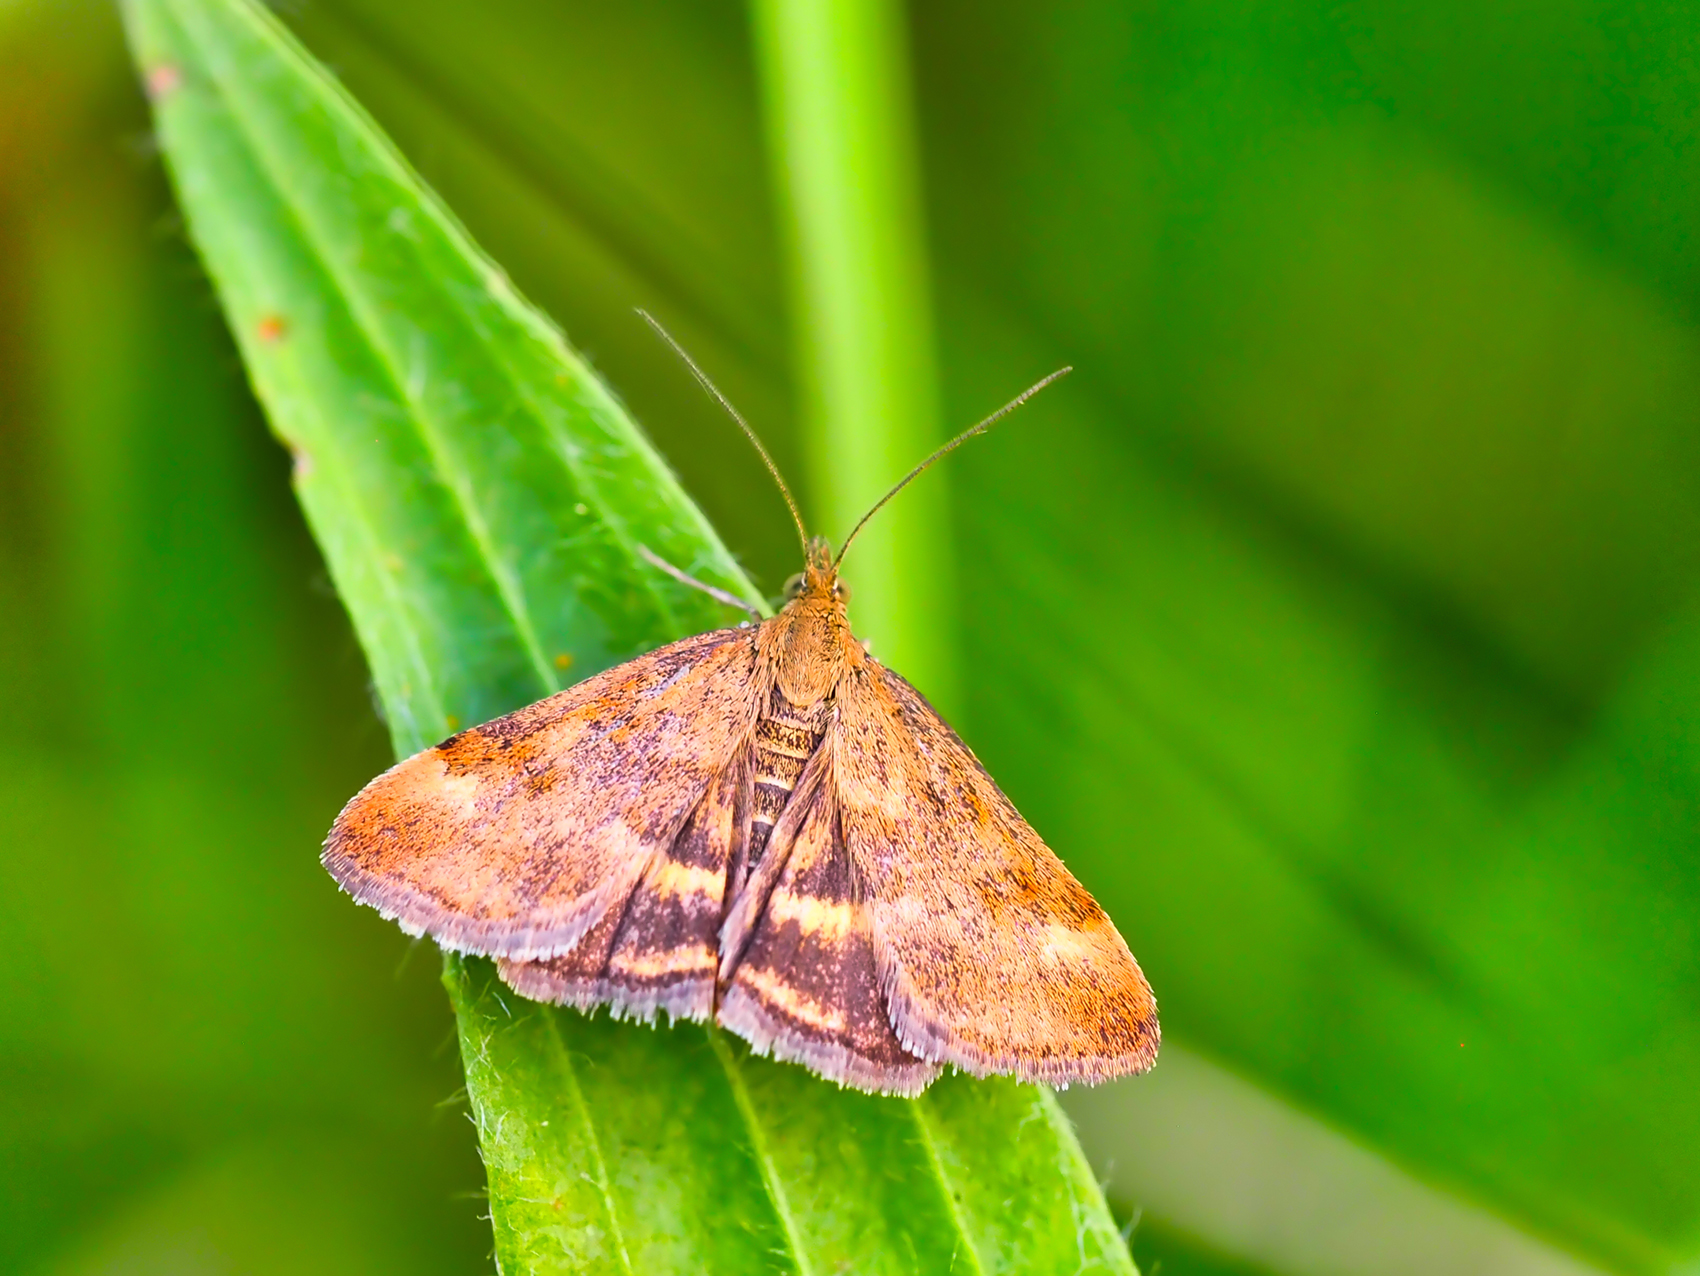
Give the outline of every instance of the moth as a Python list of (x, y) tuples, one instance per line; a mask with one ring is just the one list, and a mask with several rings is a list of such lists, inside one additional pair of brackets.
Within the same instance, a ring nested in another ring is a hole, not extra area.
[[(342, 810), (324, 845), (322, 864), (356, 900), (451, 950), (497, 958), (501, 978), (526, 997), (629, 1017), (712, 1020), (766, 1053), (858, 1090), (915, 1096), (948, 1067), (1063, 1086), (1149, 1069), (1160, 1043), (1155, 1001), (1141, 970), (1109, 918), (1016, 810), (969, 749), (911, 685), (878, 662), (852, 634), (839, 563), (868, 518), (934, 460), (1024, 402), (1058, 372), (924, 460), (859, 522), (838, 552), (806, 533), (795, 502), (761, 442), (682, 350), (678, 353), (750, 437), (779, 484), (803, 540), (806, 564), (776, 615), (666, 645), (502, 718), (457, 733), (375, 778)], [(748, 606), (652, 558), (664, 570), (737, 606)]]

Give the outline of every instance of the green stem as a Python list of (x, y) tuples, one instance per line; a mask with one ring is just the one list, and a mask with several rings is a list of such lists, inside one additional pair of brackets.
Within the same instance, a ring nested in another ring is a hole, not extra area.
[[(753, 13), (782, 218), (789, 234), (798, 367), (813, 494), (828, 534), (842, 538), (867, 508), (939, 440), (932, 323), (921, 196), (909, 90), (902, 7), (893, 0), (754, 0)], [(881, 659), (905, 674), (941, 706), (954, 705), (953, 594), (945, 474), (935, 470), (880, 515), (859, 538), (847, 571), (855, 587), (853, 621)]]

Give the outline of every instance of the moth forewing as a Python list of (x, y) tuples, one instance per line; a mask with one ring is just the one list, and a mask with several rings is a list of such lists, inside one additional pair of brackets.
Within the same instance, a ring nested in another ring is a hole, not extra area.
[(505, 717), (468, 729), (406, 760), (372, 782), (343, 809), (327, 839), (321, 860), (338, 882), (359, 901), (456, 951), (520, 959), (544, 958), (571, 950), (612, 908), (622, 907), (656, 855), (665, 852), (756, 716), (760, 699), (753, 631), (732, 629), (703, 634), (650, 652)]
[(915, 1053), (979, 1074), (1004, 1073), (1054, 1084), (1099, 1081), (1150, 1067), (1160, 1040), (1154, 998), (1137, 964), (1108, 917), (1023, 819), (960, 740), (911, 686), (886, 669), (854, 682), (840, 698), (840, 817), (851, 860), (869, 895), (875, 946), (888, 1011), (900, 1037)]
[(610, 909), (604, 920), (571, 951), (545, 960), (501, 962), (501, 977), (526, 997), (589, 1009), (606, 1003), (616, 1015), (647, 1020), (664, 1011), (670, 1018), (707, 1019), (712, 1012), (728, 869), (747, 830), (740, 822), (750, 778), (747, 743), (734, 749), (734, 759), (707, 789), (668, 850), (652, 859), (643, 877), (619, 909)]
[(822, 784), (812, 796), (785, 853), (785, 862), (727, 982), (719, 1010), (720, 1023), (747, 1039), (757, 1052), (810, 1067), (824, 1077), (865, 1090), (915, 1095), (938, 1074), (937, 1066), (904, 1049), (887, 1016), (875, 959), (871, 918), (840, 836), (836, 799), (831, 784)]
[(830, 753), (818, 747), (807, 761), (796, 786), (769, 835), (757, 861), (751, 865), (734, 899), (730, 900), (719, 935), (719, 980), (724, 985), (731, 977), (787, 863), (794, 844), (813, 807), (828, 793)]

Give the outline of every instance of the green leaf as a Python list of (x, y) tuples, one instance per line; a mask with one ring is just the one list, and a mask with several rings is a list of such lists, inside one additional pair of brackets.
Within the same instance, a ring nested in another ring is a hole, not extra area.
[[(261, 8), (234, 0), (130, 0), (125, 13), (181, 200), (273, 427), (294, 455), (296, 489), (366, 650), (399, 753), (515, 706), (655, 644), (726, 620), (715, 604), (648, 569), (634, 549), (643, 543), (696, 574), (749, 595), (750, 586), (641, 434), (554, 328), (520, 298), (356, 107)], [(487, 962), (450, 960), (444, 973), (459, 1021), (469, 1094), (488, 1169), (498, 1255), (506, 1271), (1131, 1271), (1131, 1263), (1065, 1121), (1048, 1092), (1009, 1083), (946, 1079), (917, 1102), (871, 1097), (826, 1086), (800, 1069), (751, 1058), (740, 1042), (693, 1025), (656, 1030), (529, 1004), (500, 988)]]

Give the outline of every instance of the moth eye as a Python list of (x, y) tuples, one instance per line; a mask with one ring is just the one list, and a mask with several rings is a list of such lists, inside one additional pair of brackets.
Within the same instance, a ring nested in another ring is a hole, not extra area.
[(802, 572), (791, 576), (786, 582), (784, 588), (784, 598), (788, 602), (799, 596), (802, 591), (805, 579)]
[(841, 581), (834, 582), (833, 592), (836, 599), (841, 602), (848, 603), (851, 597), (851, 589), (847, 584)]

